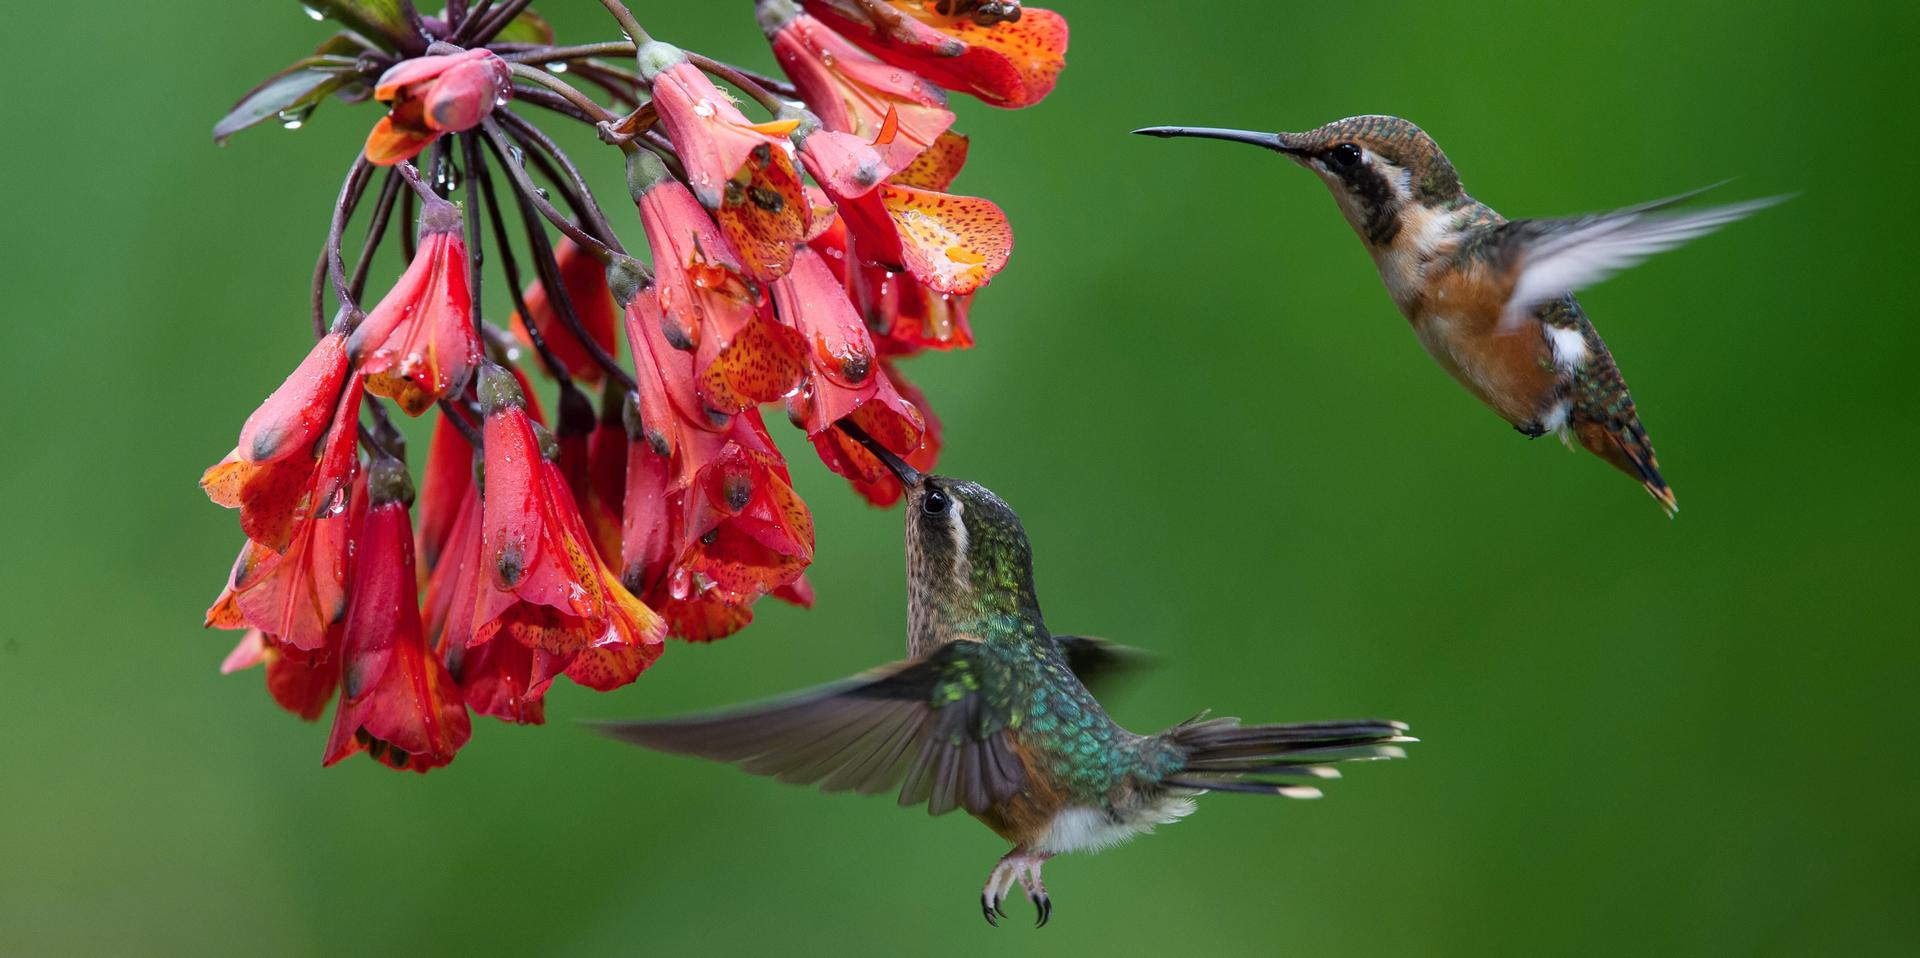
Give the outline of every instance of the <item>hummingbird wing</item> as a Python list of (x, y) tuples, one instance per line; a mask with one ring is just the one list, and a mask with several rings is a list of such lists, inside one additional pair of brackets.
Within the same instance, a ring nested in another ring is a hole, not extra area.
[(1496, 261), (1518, 267), (1513, 289), (1503, 310), (1499, 326), (1503, 332), (1518, 328), (1537, 306), (1599, 282), (1658, 253), (1667, 251), (1727, 224), (1784, 201), (1788, 196), (1778, 196), (1677, 213), (1661, 212), (1702, 192), (1698, 190), (1678, 196), (1607, 213), (1568, 218), (1511, 220), (1494, 228), (1485, 252)]
[(876, 794), (901, 783), (900, 805), (927, 803), (930, 814), (940, 815), (959, 807), (977, 814), (1010, 797), (1022, 787), (1025, 771), (1007, 736), (1008, 702), (992, 700), (976, 643), (956, 641), (918, 660), (891, 665), (841, 682), (726, 711), (669, 720), (597, 723), (598, 730), (612, 737), (659, 751), (728, 762), (752, 773), (795, 784), (819, 783), (823, 791)]

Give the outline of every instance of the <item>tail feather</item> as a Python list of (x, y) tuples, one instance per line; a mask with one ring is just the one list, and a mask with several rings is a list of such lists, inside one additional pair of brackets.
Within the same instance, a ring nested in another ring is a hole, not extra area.
[(1406, 735), (1408, 728), (1404, 723), (1382, 720), (1243, 726), (1234, 718), (1196, 719), (1168, 731), (1168, 738), (1185, 752), (1183, 766), (1162, 781), (1172, 787), (1269, 795), (1303, 799), (1320, 797), (1320, 791), (1313, 786), (1271, 779), (1292, 777), (1339, 778), (1335, 763), (1402, 758), (1407, 754), (1398, 744), (1418, 741)]

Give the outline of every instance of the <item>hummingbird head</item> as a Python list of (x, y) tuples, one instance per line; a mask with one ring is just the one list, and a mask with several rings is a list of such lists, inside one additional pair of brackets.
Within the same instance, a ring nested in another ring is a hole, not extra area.
[(1400, 234), (1406, 212), (1413, 207), (1442, 207), (1464, 195), (1457, 172), (1431, 137), (1409, 121), (1392, 116), (1368, 115), (1345, 118), (1303, 133), (1275, 133), (1196, 127), (1153, 127), (1134, 131), (1147, 136), (1215, 138), (1258, 145), (1280, 153), (1319, 176), (1332, 192), (1347, 219), (1371, 248), (1389, 247)]
[(1040, 613), (1033, 586), (1031, 547), (1019, 517), (1004, 500), (979, 483), (920, 472), (849, 423), (839, 426), (881, 460), (898, 477), (904, 489), (911, 637), (916, 652), (966, 634), (976, 637), (989, 616), (1039, 625)]

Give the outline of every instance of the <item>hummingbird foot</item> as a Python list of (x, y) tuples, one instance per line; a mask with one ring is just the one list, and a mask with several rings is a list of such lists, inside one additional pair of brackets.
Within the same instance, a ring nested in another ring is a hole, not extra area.
[(983, 889), (981, 899), (983, 914), (988, 923), (997, 927), (999, 918), (1008, 917), (1004, 909), (1004, 901), (1014, 883), (1018, 882), (1023, 891), (1035, 904), (1037, 911), (1036, 927), (1043, 927), (1050, 919), (1052, 906), (1041, 876), (1042, 866), (1052, 855), (1027, 851), (1025, 846), (1018, 846), (1001, 858), (992, 871)]

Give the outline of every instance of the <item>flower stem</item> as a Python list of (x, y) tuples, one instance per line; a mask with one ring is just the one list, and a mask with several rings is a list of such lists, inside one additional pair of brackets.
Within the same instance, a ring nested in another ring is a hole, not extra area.
[(457, 430), (474, 450), (480, 450), (483, 446), (483, 438), (474, 425), (466, 421), (458, 404), (449, 399), (442, 399), (437, 402), (443, 418)]
[(523, 166), (509, 160), (510, 145), (499, 124), (489, 118), (482, 126), (496, 159), (513, 180), (522, 205), (536, 211), (602, 262), (608, 261), (614, 253), (625, 252), (617, 247), (617, 240), (604, 243), (555, 209), (534, 184)]
[(478, 45), (490, 40), (509, 24), (530, 4), (531, 0), (508, 0), (505, 4), (495, 11), (474, 30), (467, 35), (468, 45)]
[[(534, 258), (537, 275), (562, 322), (581, 344), (584, 349), (604, 371), (631, 390), (637, 388), (633, 378), (601, 346), (584, 327), (567, 293), (548, 237), (539, 217), (566, 224), (562, 231), (591, 251), (598, 245), (575, 227), (571, 233), (566, 229), (573, 225), (561, 218), (533, 192), (524, 170), (508, 160), (508, 145), (497, 124), (489, 120), (485, 125), (488, 141), (497, 162), (513, 176), (518, 187), (515, 191), (528, 240), (528, 248)], [(613, 254), (604, 247), (599, 247), (603, 262)], [(522, 313), (527, 325), (532, 326), (530, 315)]]
[(363, 295), (371, 262), (387, 230), (401, 183), (399, 174), (395, 171), (390, 171), (377, 198), (367, 235), (353, 271), (350, 287), (356, 301)]
[[(535, 125), (512, 113), (503, 113), (500, 118), (504, 129), (531, 154), (534, 161), (557, 187), (570, 181), (572, 189), (563, 191), (581, 223), (590, 227), (605, 246), (615, 252), (625, 252), (610, 224), (581, 173), (567, 154)], [(549, 159), (566, 173), (565, 177), (556, 176), (548, 164)]]
[[(550, 376), (558, 381), (568, 379), (568, 372), (551, 350), (537, 326), (523, 296), (523, 284), (507, 233), (505, 223), (493, 190), (488, 169), (476, 158), (480, 139), (472, 134), (466, 134), (467, 143), (473, 154), (468, 163), (473, 169), (469, 174), (470, 183), (474, 184), (484, 212), (492, 227), (510, 297), (531, 342)], [(474, 219), (480, 211), (476, 209)]]
[(329, 274), (341, 308), (351, 313), (350, 324), (356, 326), (362, 315), (347, 279), (341, 248), (345, 228), (364, 191), (372, 169), (372, 163), (362, 154), (357, 156), (349, 171), (335, 206), (326, 247), (326, 255)]
[(637, 44), (648, 42), (652, 38), (641, 26), (629, 8), (620, 0), (602, 0), (603, 5), (613, 17), (630, 40)]
[(614, 114), (576, 88), (545, 70), (523, 64), (511, 64), (512, 77), (540, 85), (560, 95), (597, 122), (604, 122), (618, 118)]
[[(484, 250), (478, 208), (466, 210), (465, 222), (467, 233), (471, 321), (477, 338), (483, 324), (482, 309), (483, 304), (482, 285)], [(459, 135), (469, 200), (474, 198), (483, 184), (484, 166), (481, 159), (478, 138), (475, 134), (468, 133)], [(468, 203), (472, 207), (478, 207), (477, 203)]]

